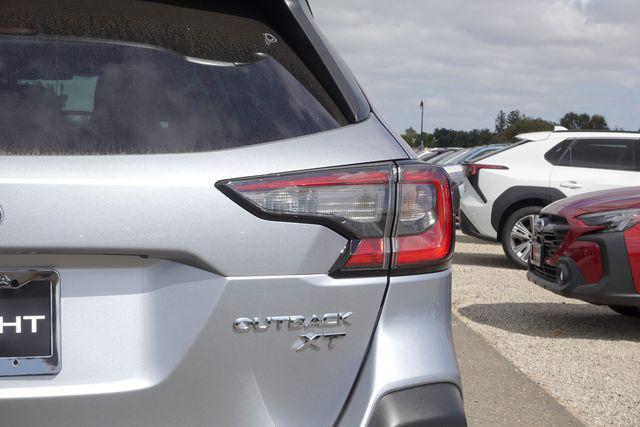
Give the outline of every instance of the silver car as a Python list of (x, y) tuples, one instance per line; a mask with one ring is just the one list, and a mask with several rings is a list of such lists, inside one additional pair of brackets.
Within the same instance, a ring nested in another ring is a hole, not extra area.
[(450, 333), (451, 260), (454, 234), (448, 178), (442, 169), (416, 161), (413, 152), (378, 119), (354, 78), (320, 34), (305, 0), (188, 2), (3, 0), (0, 10), (0, 201), (0, 410), (2, 426), (255, 426), (465, 424), (458, 370)]

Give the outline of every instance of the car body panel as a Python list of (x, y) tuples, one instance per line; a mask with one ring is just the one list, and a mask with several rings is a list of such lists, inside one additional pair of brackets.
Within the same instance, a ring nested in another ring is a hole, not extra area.
[[(444, 382), (461, 386), (450, 331), (451, 268), (431, 274), (391, 277), (383, 272), (365, 277), (331, 277), (328, 273), (347, 248), (347, 238), (324, 225), (263, 220), (237, 204), (214, 186), (219, 181), (297, 171), (402, 160), (416, 157), (370, 110), (350, 72), (319, 33), (303, 0), (281, 1), (270, 11), (290, 24), (282, 39), (304, 48), (307, 62), (352, 124), (309, 135), (231, 149), (184, 154), (0, 156), (0, 200), (0, 263), (4, 268), (56, 270), (60, 277), (61, 371), (56, 375), (0, 377), (0, 409), (6, 426), (196, 426), (333, 425), (339, 419), (365, 420), (384, 393), (404, 387)], [(284, 327), (266, 317), (322, 317), (348, 313), (348, 321), (328, 324)], [(238, 318), (250, 319), (255, 325), (243, 331), (234, 326)], [(321, 335), (318, 347), (304, 345), (308, 334)], [(402, 346), (415, 348), (413, 353), (399, 356), (395, 351)], [(333, 341), (325, 339), (327, 333), (345, 333)], [(273, 40), (259, 31), (258, 44)]]
[[(390, 143), (387, 131), (374, 118), (360, 124), (301, 138), (211, 153), (126, 156), (32, 156), (0, 158), (0, 166), (4, 171), (0, 181), (4, 214), (2, 252), (44, 251), (48, 252), (146, 255), (177, 260), (228, 276), (325, 273), (329, 269), (347, 242), (343, 237), (322, 226), (265, 221), (244, 210), (214, 187), (217, 180), (303, 169), (404, 158), (406, 153), (398, 146)], [(35, 209), (23, 200), (36, 200), (48, 209)], [(369, 149), (361, 150), (362, 140), (367, 140)], [(248, 263), (236, 254), (241, 253), (253, 261)], [(279, 234), (279, 239), (268, 238)]]
[(543, 212), (568, 218), (573, 218), (588, 213), (602, 212), (610, 210), (614, 210), (636, 208), (640, 205), (640, 187), (625, 187), (608, 190), (596, 191), (556, 201), (545, 208)]
[(356, 385), (338, 425), (343, 426), (366, 426), (376, 404), (382, 397), (391, 392), (424, 384), (448, 382), (460, 386), (460, 376), (452, 343), (450, 302), (451, 294), (451, 270), (438, 273), (414, 276), (392, 277), (372, 344)]
[[(248, 213), (213, 186), (220, 179), (407, 157), (374, 116), (362, 123), (305, 137), (211, 153), (126, 156), (4, 156), (0, 160), (4, 173), (0, 181), (4, 217), (0, 249), (3, 266), (22, 268), (53, 268), (61, 273), (62, 369), (56, 377), (0, 378), (0, 405), (6, 421), (26, 425), (85, 425), (89, 418), (93, 425), (176, 425), (180, 419), (191, 425), (206, 425), (214, 418), (224, 425), (300, 425), (310, 416), (322, 425), (334, 422), (351, 388), (373, 332), (387, 282), (387, 276), (358, 279), (331, 279), (327, 273), (346, 245), (346, 238), (321, 225), (266, 221)], [(331, 351), (296, 351), (293, 347), (300, 332), (286, 330), (236, 334), (231, 325), (239, 317), (322, 314), (347, 311), (355, 313), (347, 334)], [(126, 267), (108, 265), (117, 257)], [(7, 253), (39, 254), (22, 256), (19, 260)], [(188, 388), (188, 399), (175, 399)], [(316, 390), (332, 390), (318, 398)], [(39, 200), (36, 207), (27, 200)], [(369, 149), (361, 150), (365, 140)]]
[(467, 218), (483, 236), (496, 240), (498, 239), (498, 230), (492, 226), (491, 217), (493, 206), (493, 201), (508, 189), (513, 186), (549, 187), (549, 177), (553, 166), (545, 161), (533, 163), (529, 162), (531, 158), (541, 157), (559, 141), (542, 140), (528, 143), (502, 151), (496, 153), (482, 159), (479, 163), (494, 165), (508, 166), (508, 170), (496, 169), (483, 169), (479, 171), (479, 186), (486, 200), (481, 197), (465, 177), (463, 181), (465, 191), (461, 195), (461, 209)]
[[(560, 131), (534, 135), (536, 140), (524, 143), (482, 158), (479, 163), (506, 166), (509, 170), (500, 170), (484, 169), (479, 172), (479, 186), (486, 200), (486, 203), (465, 177), (463, 182), (465, 190), (461, 200), (461, 210), (482, 236), (493, 239), (498, 239), (498, 230), (492, 222), (492, 212), (494, 208), (494, 201), (508, 189), (514, 187), (524, 187), (548, 188), (556, 195), (558, 191), (567, 196), (578, 194), (584, 192), (630, 185), (637, 185), (636, 181), (640, 180), (640, 173), (633, 171), (617, 171), (598, 169), (554, 166), (544, 159), (544, 154), (563, 141), (570, 139), (584, 139), (588, 138), (601, 139), (638, 139), (638, 134), (615, 132), (575, 132)], [(573, 186), (570, 181), (576, 181), (577, 188), (568, 188)], [(549, 201), (556, 200), (552, 196)]]
[[(319, 425), (329, 425), (335, 420), (354, 381), (374, 327), (387, 278), (333, 279), (325, 275), (242, 277), (225, 277), (173, 262), (133, 257), (21, 255), (2, 258), (5, 265), (55, 265), (62, 276), (62, 371), (56, 376), (0, 378), (0, 407), (3, 414), (3, 425), (95, 426), (222, 425), (304, 425), (311, 418)], [(352, 324), (317, 331), (344, 331), (347, 335), (330, 349), (296, 351), (294, 347), (301, 333), (316, 332), (314, 328), (297, 330), (273, 327), (265, 331), (237, 332), (232, 326), (235, 318), (271, 315), (309, 315), (353, 310)], [(331, 390), (320, 398), (316, 390)]]
[(640, 174), (638, 171), (618, 170), (599, 170), (595, 171), (591, 168), (574, 167), (564, 166), (554, 166), (550, 178), (550, 187), (561, 189), (568, 197), (585, 193), (596, 191), (618, 188), (622, 185), (629, 186), (633, 186), (640, 185)]

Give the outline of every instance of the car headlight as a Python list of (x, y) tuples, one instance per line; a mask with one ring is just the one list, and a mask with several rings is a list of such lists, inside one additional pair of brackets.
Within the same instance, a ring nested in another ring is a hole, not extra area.
[(640, 209), (625, 209), (621, 210), (617, 210), (587, 214), (583, 215), (579, 217), (587, 226), (603, 226), (606, 227), (600, 231), (605, 232), (610, 232), (623, 231), (640, 222)]

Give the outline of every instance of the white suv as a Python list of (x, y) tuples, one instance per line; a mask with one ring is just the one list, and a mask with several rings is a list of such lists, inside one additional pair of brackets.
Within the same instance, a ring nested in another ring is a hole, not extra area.
[(640, 156), (639, 145), (640, 133), (597, 131), (569, 131), (559, 126), (552, 132), (540, 132), (518, 135), (520, 142), (465, 166), (464, 191), (461, 201), (460, 227), (465, 234), (488, 240), (501, 242), (506, 255), (519, 266), (526, 268), (530, 250), (530, 241), (536, 219), (541, 208), (558, 199), (583, 193), (613, 188), (640, 185)]

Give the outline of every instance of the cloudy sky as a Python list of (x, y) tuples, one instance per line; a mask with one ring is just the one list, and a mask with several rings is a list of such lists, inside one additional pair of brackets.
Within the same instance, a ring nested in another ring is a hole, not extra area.
[(492, 127), (498, 110), (520, 109), (526, 114), (556, 121), (567, 111), (605, 114), (610, 126), (634, 130), (640, 129), (640, 0), (309, 0), (318, 24), (352, 69), (375, 105), (396, 130), (402, 131), (409, 126), (419, 129), (419, 101), (425, 99), (425, 128), (446, 127), (461, 129)]

